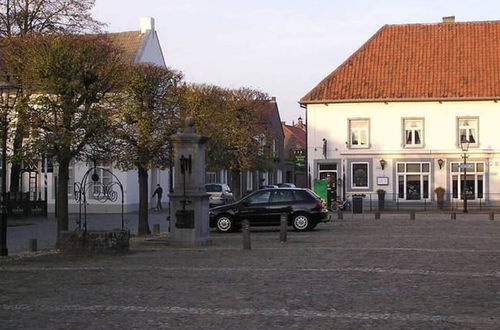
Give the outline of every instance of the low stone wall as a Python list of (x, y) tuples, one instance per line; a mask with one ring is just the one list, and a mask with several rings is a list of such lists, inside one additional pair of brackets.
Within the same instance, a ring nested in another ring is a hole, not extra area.
[(66, 231), (61, 233), (58, 246), (63, 254), (120, 254), (129, 252), (129, 248), (130, 232), (127, 230), (118, 230), (102, 231), (85, 231), (81, 230), (75, 231)]

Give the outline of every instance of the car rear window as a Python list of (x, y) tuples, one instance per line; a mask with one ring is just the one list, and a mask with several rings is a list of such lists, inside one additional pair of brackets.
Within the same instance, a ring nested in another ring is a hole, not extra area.
[(321, 198), (318, 194), (311, 190), (306, 190), (306, 191), (318, 199), (322, 199)]
[(316, 197), (309, 192), (305, 190), (294, 190), (293, 193), (296, 201), (312, 201), (316, 200)]
[(222, 187), (221, 185), (209, 184), (207, 185), (205, 185), (206, 192), (222, 192)]

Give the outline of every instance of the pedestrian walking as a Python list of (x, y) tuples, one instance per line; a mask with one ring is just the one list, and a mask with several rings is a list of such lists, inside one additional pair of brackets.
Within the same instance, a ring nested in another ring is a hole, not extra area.
[(160, 184), (157, 184), (157, 186), (153, 194), (153, 198), (154, 198), (156, 194), (157, 198), (157, 204), (155, 209), (158, 211), (159, 211), (162, 209), (161, 202), (163, 191), (162, 186), (161, 188)]

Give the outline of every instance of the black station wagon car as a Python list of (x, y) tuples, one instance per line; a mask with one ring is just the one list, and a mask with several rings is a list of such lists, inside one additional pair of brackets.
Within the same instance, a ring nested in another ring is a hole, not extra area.
[(308, 189), (296, 188), (275, 188), (273, 189), (265, 189), (257, 191), (245, 197), (238, 202), (210, 209), (210, 227), (215, 228), (221, 232), (229, 232), (237, 230), (241, 227), (241, 221), (248, 219), (251, 226), (275, 226), (280, 224), (280, 214), (285, 211), (288, 213), (288, 224), (293, 226), (296, 231), (307, 231), (311, 230), (320, 222), (325, 222), (329, 221), (328, 212), (322, 200), (318, 196)]

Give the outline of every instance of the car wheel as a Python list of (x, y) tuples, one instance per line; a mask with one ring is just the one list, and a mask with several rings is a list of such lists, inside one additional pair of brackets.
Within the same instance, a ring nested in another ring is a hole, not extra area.
[(303, 214), (297, 214), (293, 216), (292, 224), (293, 228), (297, 231), (308, 231), (312, 229), (312, 224), (310, 220), (307, 215)]
[(233, 219), (228, 215), (221, 215), (217, 217), (216, 222), (216, 227), (217, 231), (222, 232), (230, 232), (234, 230), (235, 229), (235, 225)]

